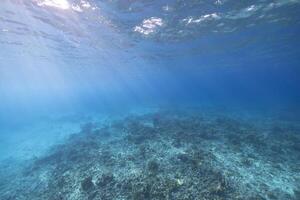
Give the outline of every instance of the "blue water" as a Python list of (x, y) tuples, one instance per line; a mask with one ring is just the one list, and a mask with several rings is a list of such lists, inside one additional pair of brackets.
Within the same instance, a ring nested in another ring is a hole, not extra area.
[[(270, 124), (275, 127), (280, 127), (285, 134), (299, 133), (300, 107), (300, 11), (300, 0), (257, 0), (245, 1), (221, 0), (92, 0), (2, 0), (0, 9), (0, 160), (13, 159), (18, 163), (26, 160), (37, 159), (54, 146), (62, 143), (72, 134), (80, 132), (84, 123), (112, 124), (114, 120), (126, 119), (126, 116), (159, 113), (163, 110), (194, 110), (210, 119), (221, 115), (229, 116), (261, 128), (258, 135), (265, 135)], [(298, 199), (300, 194), (299, 184), (278, 191), (282, 195), (287, 191), (288, 196), (281, 196), (280, 199)], [(287, 171), (293, 168), (287, 179), (299, 180), (299, 167), (294, 163)], [(7, 190), (1, 183), (5, 179), (0, 177), (0, 191), (10, 193), (15, 189)], [(215, 156), (223, 162), (224, 169), (230, 165), (222, 159), (217, 152)], [(35, 199), (36, 197), (21, 197), (16, 193), (13, 199)], [(62, 199), (85, 199), (81, 196), (62, 197)], [(293, 160), (299, 158), (299, 147), (293, 154)], [(275, 199), (271, 194), (260, 198)], [(172, 199), (182, 199), (178, 196)], [(228, 200), (232, 197), (222, 197)], [(196, 195), (190, 199), (197, 199)]]

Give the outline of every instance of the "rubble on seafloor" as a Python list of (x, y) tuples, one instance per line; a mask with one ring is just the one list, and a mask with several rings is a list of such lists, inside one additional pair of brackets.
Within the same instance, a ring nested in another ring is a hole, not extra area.
[(21, 199), (82, 200), (119, 200), (130, 199), (134, 200), (151, 199), (210, 200), (232, 199), (249, 200), (278, 199), (282, 200), (287, 199), (295, 200), (300, 199), (300, 129), (298, 123), (271, 123), (267, 120), (266, 125), (257, 125), (252, 121), (247, 122), (229, 117), (208, 115), (195, 113), (169, 112), (159, 112), (137, 116), (129, 116), (121, 120), (111, 122), (104, 126), (90, 123), (83, 126), (81, 132), (71, 135), (65, 143), (52, 147), (46, 155), (29, 160), (18, 169), (13, 168), (9, 161), (1, 164), (0, 175), (0, 199), (5, 200)]

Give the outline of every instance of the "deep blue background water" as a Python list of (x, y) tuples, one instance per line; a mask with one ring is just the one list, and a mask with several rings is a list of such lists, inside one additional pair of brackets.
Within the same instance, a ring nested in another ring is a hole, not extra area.
[(240, 108), (247, 110), (286, 110), (296, 114), (300, 104), (300, 59), (299, 37), (300, 17), (299, 12), (300, 4), (299, 0), (242, 1), (238, 2), (230, 0), (210, 1), (181, 1), (177, 0), (161, 1), (150, 0), (138, 1), (121, 1), (37, 0), (5, 0), (1, 2), (0, 15), (0, 129), (15, 127), (34, 122), (44, 116), (71, 112), (80, 113), (96, 112), (107, 113), (126, 111), (132, 109), (151, 106), (164, 107), (193, 106), (197, 105), (231, 109)]

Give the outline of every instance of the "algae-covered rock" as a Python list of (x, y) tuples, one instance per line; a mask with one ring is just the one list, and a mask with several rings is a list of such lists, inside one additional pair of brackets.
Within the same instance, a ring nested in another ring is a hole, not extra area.
[(158, 164), (157, 160), (150, 160), (147, 164), (147, 168), (150, 173), (154, 174), (158, 173), (159, 169), (159, 162)]
[(98, 179), (97, 183), (96, 183), (98, 187), (102, 187), (109, 186), (115, 182), (115, 179), (113, 174), (109, 172), (110, 173), (106, 173), (102, 174), (102, 176)]
[(94, 184), (92, 180), (92, 177), (88, 177), (84, 179), (83, 179), (81, 183), (81, 189), (86, 192), (88, 192), (94, 189)]

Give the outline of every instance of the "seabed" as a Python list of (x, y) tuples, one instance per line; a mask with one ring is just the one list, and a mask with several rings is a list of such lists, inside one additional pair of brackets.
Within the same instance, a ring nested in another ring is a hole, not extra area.
[(142, 200), (146, 199), (213, 200), (229, 199), (246, 200), (270, 200), (274, 199), (283, 200), (287, 199), (300, 200), (300, 124), (296, 121), (270, 117), (253, 120), (225, 114), (215, 113), (179, 110), (174, 111), (164, 110), (138, 115), (130, 115), (117, 120), (112, 120), (105, 123), (92, 122), (84, 124), (79, 132), (71, 135), (63, 143), (53, 146), (45, 153), (40, 156), (16, 163), (17, 161), (7, 159), (1, 162), (0, 171), (0, 200), (32, 200), (36, 199), (67, 200)]

